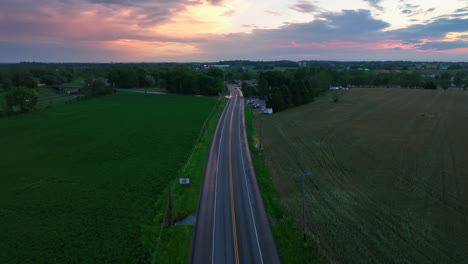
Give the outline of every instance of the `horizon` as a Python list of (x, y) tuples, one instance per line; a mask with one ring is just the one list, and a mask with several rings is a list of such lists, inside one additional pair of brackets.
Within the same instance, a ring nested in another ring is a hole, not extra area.
[(362, 62), (364, 63), (379, 62), (398, 63), (396, 62), (405, 63), (468, 63), (468, 61), (461, 61), (423, 60), (324, 60), (290, 60), (286, 59), (282, 60), (260, 60), (238, 59), (228, 59), (230, 60), (212, 61), (183, 61), (179, 62), (173, 61), (133, 61), (121, 62), (117, 61), (107, 62), (105, 61), (101, 62), (85, 61), (81, 62), (71, 61), (56, 62), (36, 61), (30, 61), (8, 62), (0, 62), (0, 64), (219, 64), (225, 62), (234, 62), (238, 61), (251, 62), (265, 62), (263, 63), (272, 62), (277, 62), (284, 61), (300, 63), (299, 62), (321, 63), (328, 62), (351, 63), (357, 63)]

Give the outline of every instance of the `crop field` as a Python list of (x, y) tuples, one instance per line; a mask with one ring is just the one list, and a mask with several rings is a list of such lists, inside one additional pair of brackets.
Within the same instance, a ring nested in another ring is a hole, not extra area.
[(27, 114), (0, 119), (0, 263), (147, 263), (151, 253), (144, 245), (142, 230), (149, 226), (157, 212), (154, 203), (185, 163), (199, 134), (204, 121), (213, 108), (217, 98), (164, 95), (150, 95), (131, 93), (118, 93), (114, 95), (96, 98), (71, 104), (63, 104)]
[(304, 178), (306, 232), (309, 239), (314, 240), (319, 246), (321, 254), (330, 261), (340, 263), (468, 263), (468, 93), (458, 89), (435, 91), (404, 89), (370, 89), (355, 89), (342, 93), (338, 103), (333, 103), (327, 98), (323, 97), (312, 103), (280, 113), (256, 118), (255, 124), (270, 175), (279, 193), (280, 202), (298, 227), (303, 228), (301, 173), (311, 173)]

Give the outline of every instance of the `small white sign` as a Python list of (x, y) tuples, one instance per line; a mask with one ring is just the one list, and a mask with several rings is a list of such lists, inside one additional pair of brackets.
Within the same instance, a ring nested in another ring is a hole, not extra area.
[(188, 178), (180, 178), (179, 180), (180, 184), (189, 184), (190, 183), (190, 179)]

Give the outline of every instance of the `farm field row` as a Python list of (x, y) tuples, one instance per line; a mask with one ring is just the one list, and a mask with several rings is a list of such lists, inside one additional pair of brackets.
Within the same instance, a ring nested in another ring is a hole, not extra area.
[(468, 138), (468, 94), (460, 89), (450, 89), (446, 91), (436, 91), (401, 89), (355, 89), (342, 93), (338, 103), (331, 103), (328, 98), (320, 98), (316, 102), (276, 114), (255, 119), (256, 130), (264, 151), (265, 161), (280, 198), (281, 203), (297, 226), (302, 226), (302, 211), (301, 178), (295, 175), (302, 173), (311, 173), (305, 180), (305, 194), (307, 233), (319, 246), (322, 254), (331, 261), (341, 263), (462, 263), (468, 262), (468, 163)]
[(3, 238), (0, 263), (143, 263), (149, 260), (151, 250), (142, 246), (143, 226), (151, 225), (156, 213), (153, 204), (184, 164), (193, 147), (204, 121), (213, 108), (217, 98), (164, 95), (150, 95), (120, 92), (113, 95), (96, 98), (72, 104), (57, 105), (50, 108), (26, 114), (0, 119), (1, 172), (0, 199), (0, 232)]

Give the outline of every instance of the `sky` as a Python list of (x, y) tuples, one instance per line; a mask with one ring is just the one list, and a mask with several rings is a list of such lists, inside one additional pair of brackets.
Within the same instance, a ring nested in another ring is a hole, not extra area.
[(39, 0), (0, 0), (0, 62), (38, 61), (43, 62), (212, 62), (224, 60), (324, 60), (357, 61), (374, 60), (439, 61), (468, 61), (468, 0), (318, 0), (314, 1), (302, 0)]

